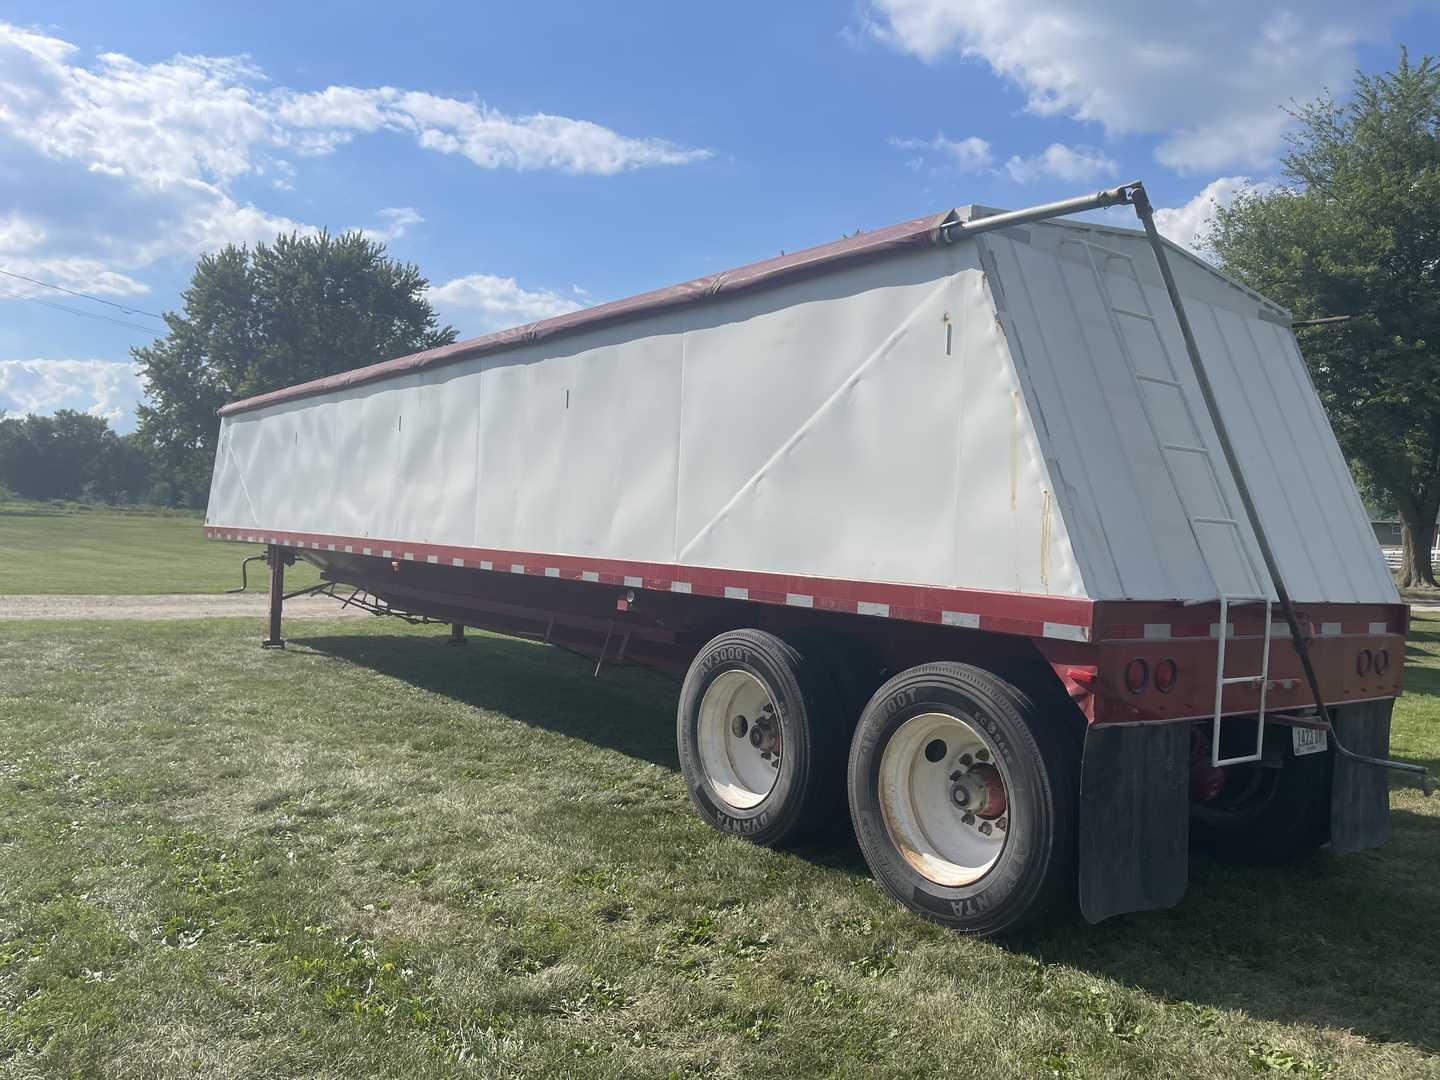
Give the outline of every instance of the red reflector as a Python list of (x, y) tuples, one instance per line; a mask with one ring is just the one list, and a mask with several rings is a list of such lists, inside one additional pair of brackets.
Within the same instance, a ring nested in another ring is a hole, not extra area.
[(1369, 649), (1362, 649), (1358, 654), (1356, 660), (1356, 668), (1357, 672), (1360, 676), (1364, 676), (1368, 674), (1372, 666), (1372, 655)]
[(1167, 657), (1157, 663), (1154, 673), (1154, 686), (1160, 693), (1168, 693), (1173, 690), (1178, 680), (1178, 667), (1174, 659)]
[(1387, 671), (1390, 664), (1390, 657), (1387, 649), (1379, 649), (1374, 656), (1374, 669), (1377, 675), (1382, 675)]
[(1145, 659), (1137, 657), (1131, 660), (1125, 670), (1125, 683), (1130, 692), (1138, 694), (1145, 688), (1149, 681), (1150, 672), (1148, 663)]

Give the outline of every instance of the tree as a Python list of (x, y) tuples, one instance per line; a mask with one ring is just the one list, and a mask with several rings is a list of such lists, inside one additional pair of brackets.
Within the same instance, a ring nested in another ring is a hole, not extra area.
[(52, 416), (28, 415), (22, 418), (0, 419), (0, 484), (22, 497), (40, 499), (61, 498), (65, 499), (102, 498), (111, 502), (137, 496), (146, 490), (147, 461), (130, 436), (121, 439), (110, 429), (106, 418), (61, 409)]
[(1223, 269), (1288, 307), (1297, 319), (1348, 314), (1347, 323), (1300, 329), (1302, 351), (1339, 440), (1363, 486), (1393, 503), (1401, 518), (1404, 557), (1401, 585), (1436, 585), (1431, 559), (1440, 505), (1440, 67), (1432, 57), (1412, 65), (1403, 49), (1396, 70), (1377, 76), (1355, 75), (1352, 100), (1341, 106), (1330, 96), (1295, 109), (1299, 126), (1284, 160), (1286, 185), (1270, 191), (1249, 190), (1214, 215), (1209, 242)]
[(138, 409), (139, 433), (149, 450), (155, 475), (155, 497), (171, 504), (203, 505), (208, 489), (218, 430), (215, 411), (226, 402), (455, 341), (456, 330), (440, 325), (424, 294), (428, 284), (415, 265), (387, 259), (384, 246), (352, 231), (336, 237), (323, 232), (313, 236), (280, 235), (272, 245), (230, 246), (201, 258), (183, 298), (184, 314), (166, 313), (167, 335), (149, 347), (133, 349), (146, 383), (147, 403)]

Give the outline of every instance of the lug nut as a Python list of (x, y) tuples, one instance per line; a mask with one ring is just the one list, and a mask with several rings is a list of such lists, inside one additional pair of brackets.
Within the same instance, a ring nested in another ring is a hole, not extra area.
[(1002, 817), (995, 822), (995, 828), (1001, 831), (1006, 831), (1008, 828), (1008, 818)]
[(992, 825), (988, 822), (982, 822), (979, 826), (980, 833), (989, 836), (992, 832)]
[(967, 811), (962, 817), (962, 823), (966, 825), (974, 825), (976, 819), (974, 814)]
[(959, 759), (959, 765), (969, 768), (974, 763), (970, 754), (962, 754)]
[(977, 750), (975, 756), (977, 760), (983, 762), (989, 760), (990, 754), (988, 749), (982, 748)]

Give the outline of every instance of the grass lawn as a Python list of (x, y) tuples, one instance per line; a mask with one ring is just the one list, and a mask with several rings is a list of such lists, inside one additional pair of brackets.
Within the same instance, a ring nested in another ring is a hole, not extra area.
[[(362, 621), (293, 624), (288, 652), (262, 652), (249, 622), (11, 623), (0, 628), (0, 1076), (1017, 1076), (1440, 1076), (1440, 804), (1397, 779), (1391, 843), (1381, 851), (1340, 859), (1317, 856), (1285, 870), (1238, 869), (1195, 858), (1188, 897), (1179, 908), (1085, 927), (1072, 917), (1006, 946), (958, 937), (909, 915), (879, 895), (851, 842), (781, 854), (713, 833), (691, 813), (673, 754), (673, 684), (642, 671), (612, 670), (592, 681), (586, 661), (536, 644), (476, 635), (465, 650), (443, 646), (444, 629)], [(1407, 696), (1396, 711), (1395, 751), (1440, 765), (1440, 621), (1416, 619)]]
[[(217, 593), (240, 585), (240, 561), (246, 555), (260, 553), (261, 547), (204, 540), (201, 534), (202, 515), (159, 511), (94, 509), (76, 506), (56, 507), (41, 503), (0, 502), (0, 594), (106, 594)], [(319, 582), (318, 572), (303, 562), (287, 571), (287, 588), (299, 588)], [(265, 590), (264, 567), (251, 564), (251, 588)]]

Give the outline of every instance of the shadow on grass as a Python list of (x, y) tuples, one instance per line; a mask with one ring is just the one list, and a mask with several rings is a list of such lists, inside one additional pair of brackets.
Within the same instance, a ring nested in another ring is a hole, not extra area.
[[(1440, 955), (1440, 820), (1401, 810), (1392, 814), (1393, 837), (1384, 849), (1338, 859), (1322, 854), (1279, 868), (1236, 867), (1193, 856), (1188, 895), (1177, 909), (1126, 916), (1089, 928), (1077, 915), (1008, 943), (1009, 948), (1047, 963), (1069, 965), (1143, 990), (1168, 1001), (1239, 1010), (1260, 1018), (1353, 1030), (1373, 1040), (1403, 1042), (1433, 1052), (1440, 1048), (1440, 998), (1433, 991)], [(369, 668), (427, 691), (678, 771), (674, 740), (675, 681), (644, 670), (611, 667), (594, 680), (592, 661), (516, 639), (477, 636), (467, 648), (447, 648), (441, 637), (375, 636), (292, 637), (293, 643)], [(792, 852), (796, 857), (861, 877), (869, 873), (848, 829), (822, 844)]]
[(678, 772), (679, 767), (674, 738), (674, 709), (679, 690), (675, 681), (648, 669), (608, 664), (595, 679), (593, 661), (565, 651), (514, 638), (472, 635), (465, 647), (448, 647), (442, 634), (433, 637), (393, 635), (289, 637), (292, 646), (310, 648), (483, 710), (499, 712), (523, 724), (572, 737)]

